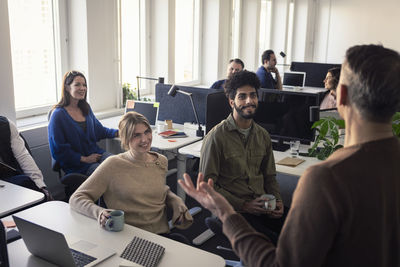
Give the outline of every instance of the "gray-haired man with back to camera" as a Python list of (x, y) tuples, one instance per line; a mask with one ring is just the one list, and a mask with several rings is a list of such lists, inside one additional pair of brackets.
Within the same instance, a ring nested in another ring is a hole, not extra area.
[(248, 224), (219, 193), (214, 190), (212, 181), (204, 182), (202, 173), (199, 176), (196, 189), (186, 173), (185, 182), (179, 181), (186, 192), (219, 217), (223, 223), (223, 230), (233, 245), (234, 249), (247, 266), (400, 266), (400, 139), (393, 135), (391, 122), (393, 114), (400, 109), (400, 56), (398, 52), (376, 45), (353, 46), (347, 50), (337, 91), (337, 107), (346, 124), (346, 131), (344, 148), (338, 150), (326, 160), (307, 169), (300, 179), (294, 194), (292, 205), (279, 238), (277, 246), (273, 245), (267, 237), (255, 231)]

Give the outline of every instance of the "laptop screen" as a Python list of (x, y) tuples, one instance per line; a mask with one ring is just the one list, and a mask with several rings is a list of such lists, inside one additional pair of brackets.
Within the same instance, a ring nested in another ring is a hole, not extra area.
[(293, 86), (304, 87), (306, 73), (304, 72), (285, 72), (284, 74), (283, 81), (283, 85), (286, 86)]
[(146, 117), (149, 122), (151, 126), (155, 126), (158, 119), (159, 102), (148, 102), (132, 100), (128, 100), (127, 99), (125, 112), (128, 113), (126, 112), (134, 111), (139, 113)]

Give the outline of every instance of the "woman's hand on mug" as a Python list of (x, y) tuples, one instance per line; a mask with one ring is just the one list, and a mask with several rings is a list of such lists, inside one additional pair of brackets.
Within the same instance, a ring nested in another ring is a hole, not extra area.
[(104, 227), (105, 227), (106, 222), (110, 217), (110, 213), (108, 211), (104, 210), (100, 216), (100, 220), (99, 221), (101, 226)]

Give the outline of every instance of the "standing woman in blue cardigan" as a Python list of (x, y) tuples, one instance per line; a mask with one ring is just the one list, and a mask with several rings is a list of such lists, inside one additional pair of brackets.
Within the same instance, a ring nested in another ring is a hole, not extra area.
[(104, 127), (96, 118), (86, 100), (87, 94), (87, 85), (85, 76), (81, 72), (75, 71), (69, 71), (64, 75), (62, 89), (62, 97), (58, 104), (54, 105), (48, 127), (48, 133), (50, 149), (52, 157), (58, 162), (66, 174), (71, 173), (81, 173), (89, 176), (97, 167), (103, 161), (112, 154), (105, 151), (98, 146), (96, 142), (106, 138), (113, 138), (118, 136), (118, 130)]

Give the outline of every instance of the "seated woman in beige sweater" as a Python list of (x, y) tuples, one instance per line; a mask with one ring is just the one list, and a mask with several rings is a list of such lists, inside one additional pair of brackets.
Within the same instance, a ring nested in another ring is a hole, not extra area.
[[(166, 210), (167, 206), (173, 210), (173, 216), (172, 221), (177, 228), (188, 228), (193, 220), (181, 198), (174, 194), (166, 184), (167, 160), (163, 155), (150, 151), (152, 140), (152, 132), (148, 120), (142, 115), (136, 112), (130, 112), (125, 114), (119, 123), (119, 134), (121, 141), (121, 146), (127, 150), (126, 152), (107, 158), (77, 190), (70, 198), (70, 204), (71, 208), (85, 215), (97, 219), (103, 228), (111, 210), (124, 210), (126, 223), (157, 234), (164, 234), (169, 232)], [(105, 209), (93, 203), (102, 196), (109, 209)]]

